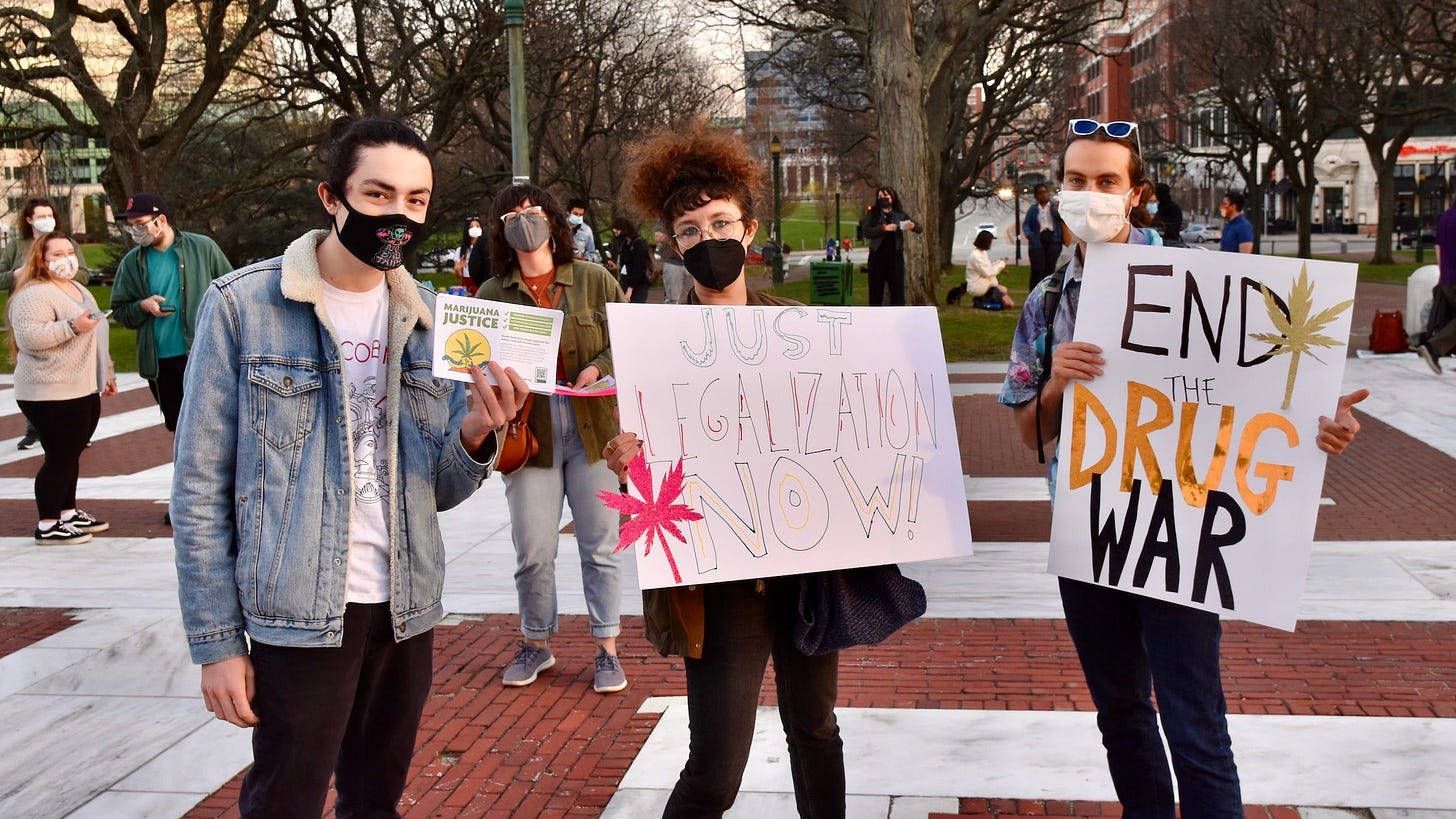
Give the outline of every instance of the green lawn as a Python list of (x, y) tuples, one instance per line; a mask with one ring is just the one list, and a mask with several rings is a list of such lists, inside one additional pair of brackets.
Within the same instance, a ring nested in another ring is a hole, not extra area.
[[(793, 202), (784, 204), (781, 216), (783, 238), (788, 242), (795, 253), (822, 250), (826, 237), (826, 224), (819, 215), (817, 202)], [(855, 239), (856, 225), (864, 204), (857, 200), (842, 198), (840, 212), (840, 238)], [(771, 200), (764, 212), (760, 214), (761, 226), (756, 243), (760, 243), (769, 236), (772, 217)], [(828, 237), (833, 235), (833, 203), (831, 198), (829, 209)]]

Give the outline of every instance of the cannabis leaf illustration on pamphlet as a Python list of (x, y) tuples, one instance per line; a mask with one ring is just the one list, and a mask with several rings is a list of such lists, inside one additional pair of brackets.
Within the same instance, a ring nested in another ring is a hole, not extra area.
[(1277, 333), (1252, 333), (1250, 338), (1273, 345), (1272, 355), (1291, 355), (1282, 407), (1286, 411), (1290, 406), (1301, 355), (1308, 355), (1321, 363), (1325, 363), (1313, 353), (1314, 348), (1329, 348), (1339, 345), (1338, 340), (1320, 332), (1354, 304), (1352, 299), (1341, 302), (1312, 316), (1314, 286), (1307, 275), (1307, 265), (1303, 265), (1298, 279), (1293, 283), (1288, 299), (1288, 318), (1279, 307), (1272, 293), (1261, 282), (1260, 287), (1268, 316)]
[(629, 465), (628, 471), (631, 482), (641, 496), (641, 499), (622, 493), (603, 491), (597, 496), (609, 507), (632, 518), (621, 527), (618, 545), (614, 553), (630, 547), (645, 534), (646, 540), (643, 555), (650, 554), (654, 537), (659, 541), (676, 583), (682, 583), (682, 578), (667, 539), (669, 533), (680, 542), (686, 543), (686, 539), (676, 522), (702, 520), (702, 515), (685, 504), (674, 503), (683, 490), (683, 468), (681, 459), (668, 471), (654, 498), (652, 471), (640, 452)]

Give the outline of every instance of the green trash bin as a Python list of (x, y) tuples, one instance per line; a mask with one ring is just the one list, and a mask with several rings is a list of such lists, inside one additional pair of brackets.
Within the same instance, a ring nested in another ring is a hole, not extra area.
[(852, 303), (852, 278), (853, 264), (849, 262), (815, 261), (810, 264), (811, 292), (811, 304), (848, 305)]

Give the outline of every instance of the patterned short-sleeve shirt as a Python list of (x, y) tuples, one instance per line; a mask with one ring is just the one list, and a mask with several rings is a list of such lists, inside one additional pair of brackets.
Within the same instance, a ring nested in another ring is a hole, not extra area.
[[(1014, 334), (1007, 373), (998, 396), (998, 402), (1012, 408), (1034, 400), (1041, 386), (1042, 353), (1048, 343), (1055, 344), (1072, 339), (1080, 300), (1082, 265), (1080, 257), (1074, 256), (1067, 266), (1060, 296), (1061, 300), (1049, 332), (1045, 317), (1045, 301), (1051, 276), (1039, 283), (1026, 300)], [(1144, 230), (1134, 229), (1129, 232), (1128, 244), (1149, 244), (1149, 239)], [(1051, 467), (1053, 475), (1056, 461), (1053, 457)]]

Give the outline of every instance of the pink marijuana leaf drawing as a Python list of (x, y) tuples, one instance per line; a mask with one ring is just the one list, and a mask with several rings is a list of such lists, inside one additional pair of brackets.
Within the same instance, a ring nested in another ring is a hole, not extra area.
[(631, 517), (620, 529), (619, 543), (613, 553), (619, 552), (633, 545), (645, 534), (646, 540), (643, 555), (650, 554), (654, 537), (659, 541), (676, 583), (682, 583), (681, 575), (667, 540), (668, 533), (682, 543), (686, 543), (686, 538), (676, 522), (701, 520), (703, 516), (685, 504), (673, 503), (683, 490), (683, 468), (681, 460), (667, 472), (654, 498), (652, 471), (640, 452), (629, 466), (629, 479), (640, 495), (641, 499), (622, 493), (603, 491), (598, 496), (608, 507)]

